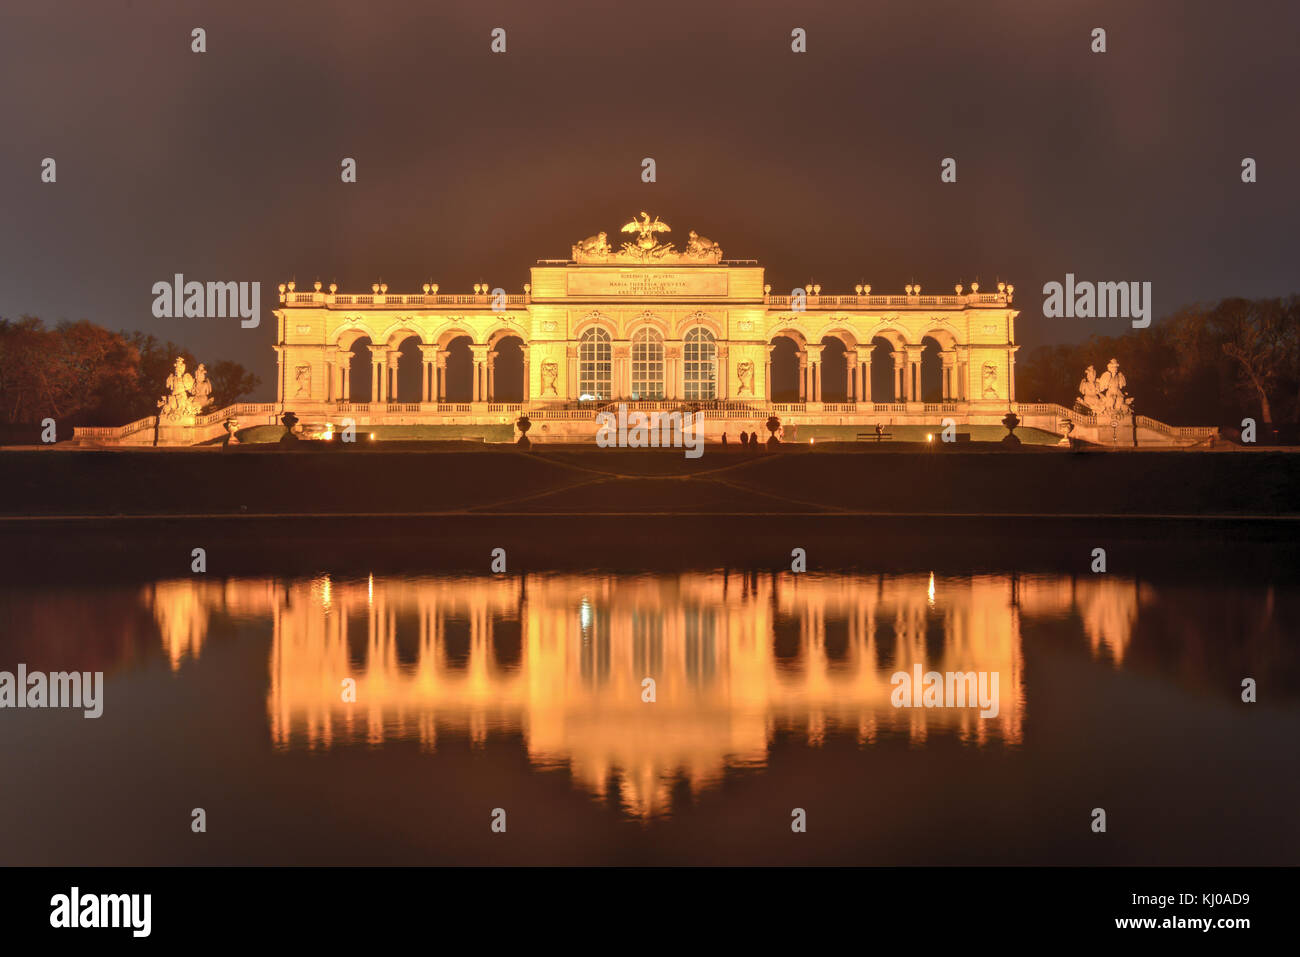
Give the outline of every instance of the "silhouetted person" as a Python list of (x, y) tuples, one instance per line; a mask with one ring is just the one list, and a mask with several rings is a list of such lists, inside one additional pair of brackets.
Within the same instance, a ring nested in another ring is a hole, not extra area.
[(752, 447), (757, 448), (758, 446), (758, 437), (756, 431), (750, 433), (750, 443)]
[(742, 430), (740, 434), (740, 442), (743, 447), (748, 446), (749, 442), (749, 435)]
[(721, 433), (721, 443), (724, 447), (728, 445), (728, 438), (726, 432)]

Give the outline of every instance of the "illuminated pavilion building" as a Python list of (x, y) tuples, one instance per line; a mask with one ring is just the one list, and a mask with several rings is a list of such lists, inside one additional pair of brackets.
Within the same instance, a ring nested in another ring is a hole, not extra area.
[(309, 421), (352, 415), (361, 424), (511, 424), (521, 410), (545, 424), (529, 437), (589, 437), (594, 428), (587, 404), (616, 400), (651, 413), (696, 404), (711, 414), (713, 432), (742, 429), (764, 432), (761, 422), (774, 412), (788, 423), (937, 425), (943, 415), (964, 423), (997, 424), (1015, 401), (1015, 288), (999, 283), (995, 291), (957, 285), (950, 295), (923, 294), (920, 285), (908, 285), (902, 295), (874, 295), (870, 286), (858, 286), (852, 295), (822, 295), (820, 285), (774, 294), (760, 265), (751, 260), (724, 260), (719, 246), (691, 231), (683, 246), (661, 240), (670, 227), (644, 214), (623, 228), (637, 237), (615, 250), (603, 232), (574, 245), (569, 259), (538, 261), (520, 294), (478, 283), (470, 295), (444, 294), (431, 282), (418, 294), (390, 294), (385, 284), (373, 284), (370, 294), (342, 294), (333, 286), (302, 292), (292, 282), (280, 287), (277, 394), (279, 404)]
[(276, 424), (291, 411), (304, 426), (429, 427), (419, 436), (512, 441), (521, 412), (530, 418), (530, 440), (591, 442), (599, 428), (595, 415), (615, 402), (645, 414), (653, 432), (661, 415), (702, 410), (705, 439), (717, 440), (723, 432), (768, 434), (764, 423), (775, 414), (789, 434), (810, 426), (842, 441), (871, 436), (877, 424), (898, 430), (894, 437), (916, 440), (953, 424), (975, 439), (998, 441), (1006, 434), (999, 424), (1010, 411), (1042, 441), (1057, 442), (1068, 426), (1073, 437), (1100, 444), (1191, 445), (1211, 438), (1215, 429), (1172, 427), (1141, 415), (1112, 419), (1051, 403), (1017, 400), (1014, 286), (998, 282), (993, 290), (957, 283), (950, 294), (923, 294), (920, 284), (907, 284), (901, 295), (880, 295), (861, 284), (849, 295), (823, 295), (819, 284), (774, 293), (755, 260), (723, 260), (720, 246), (690, 230), (679, 248), (668, 225), (644, 214), (621, 228), (632, 237), (615, 249), (604, 231), (573, 245), (568, 259), (537, 261), (520, 293), (479, 282), (470, 294), (445, 294), (432, 282), (416, 294), (390, 294), (386, 284), (374, 283), (369, 294), (340, 293), (334, 284), (304, 292), (291, 281), (278, 287), (276, 403), (242, 403), (191, 417), (155, 432), (155, 416), (117, 428), (77, 428), (76, 438), (94, 444), (197, 444), (219, 438), (232, 418), (242, 427)]

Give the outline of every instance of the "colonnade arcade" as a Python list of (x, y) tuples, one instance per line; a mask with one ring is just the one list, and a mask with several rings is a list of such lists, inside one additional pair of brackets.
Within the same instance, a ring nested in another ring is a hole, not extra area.
[(417, 331), (402, 328), (377, 344), (361, 330), (352, 329), (341, 335), (329, 377), (331, 392), (328, 398), (341, 401), (386, 403), (477, 402), (523, 402), (528, 394), (528, 347), (521, 336), (509, 330), (497, 331), (485, 342), (475, 342), (470, 330), (455, 329), (446, 331), (431, 342), (425, 342)]
[[(836, 330), (811, 343), (797, 329), (782, 329), (770, 339), (764, 381), (767, 401), (834, 402), (883, 402), (960, 401), (969, 397), (969, 354), (946, 329), (926, 332), (919, 342), (908, 342), (900, 331), (886, 331), (860, 343), (848, 330)], [(378, 344), (358, 329), (341, 335), (330, 374), (330, 399), (355, 402), (523, 402), (529, 395), (529, 346), (520, 335), (504, 330), (477, 344), (468, 330), (449, 330), (427, 344), (416, 331), (403, 329)], [(724, 367), (727, 349), (707, 327), (697, 326), (687, 331), (680, 342), (667, 346), (663, 333), (652, 325), (641, 325), (626, 341), (618, 342), (604, 325), (594, 324), (582, 331), (568, 350), (569, 382), (577, 383), (574, 398), (650, 400), (662, 399), (707, 400), (718, 398), (719, 368)]]
[(824, 402), (916, 402), (959, 401), (969, 398), (969, 348), (959, 345), (949, 331), (938, 329), (927, 331), (918, 342), (909, 342), (899, 330), (886, 330), (861, 343), (847, 330), (835, 330), (823, 336), (819, 342), (808, 342), (797, 329), (784, 329), (776, 333), (768, 346), (767, 399), (778, 401)]
[[(330, 400), (380, 403), (481, 402), (522, 402), (530, 396), (529, 346), (520, 335), (508, 330), (497, 331), (485, 342), (475, 342), (470, 330), (451, 329), (427, 344), (416, 330), (400, 329), (378, 344), (361, 329), (346, 329), (340, 337), (330, 372)], [(565, 351), (569, 367), (566, 381), (576, 384), (570, 399), (678, 399), (704, 401), (718, 398), (719, 369), (725, 370), (727, 350), (713, 330), (702, 324), (691, 327), (677, 343), (666, 342), (664, 331), (649, 323), (638, 326), (626, 340), (616, 340), (609, 324), (596, 320), (587, 325)]]

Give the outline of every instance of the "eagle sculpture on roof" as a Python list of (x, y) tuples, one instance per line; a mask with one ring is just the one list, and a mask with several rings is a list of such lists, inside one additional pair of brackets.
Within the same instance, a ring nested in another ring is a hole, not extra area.
[(671, 227), (656, 216), (653, 221), (645, 211), (640, 211), (641, 220), (634, 219), (620, 229), (624, 232), (638, 232), (639, 236), (636, 242), (642, 249), (649, 250), (658, 245), (657, 241), (654, 237), (655, 232), (671, 232)]

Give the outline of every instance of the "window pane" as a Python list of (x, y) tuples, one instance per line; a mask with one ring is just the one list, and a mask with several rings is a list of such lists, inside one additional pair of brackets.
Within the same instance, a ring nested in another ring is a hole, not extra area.
[(688, 332), (684, 340), (683, 360), (684, 398), (688, 400), (710, 400), (716, 398), (716, 344), (713, 334), (703, 327), (695, 327)]
[(664, 395), (664, 350), (662, 338), (656, 330), (644, 327), (634, 335), (631, 352), (632, 370), (631, 390), (633, 399), (662, 399)]
[(610, 334), (601, 328), (593, 328), (584, 332), (580, 340), (579, 365), (579, 397), (586, 395), (600, 399), (611, 398), (612, 367), (612, 348)]

